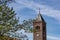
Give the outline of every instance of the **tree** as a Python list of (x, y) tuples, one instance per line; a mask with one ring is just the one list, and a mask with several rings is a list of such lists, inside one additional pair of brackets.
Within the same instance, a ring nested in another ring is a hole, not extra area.
[(0, 0), (0, 4), (11, 2), (15, 2), (15, 0)]
[(22, 26), (23, 24), (23, 29), (27, 30), (28, 31), (29, 29), (29, 32), (33, 32), (33, 23), (34, 19), (30, 19), (28, 20), (24, 20)]
[(15, 15), (16, 15), (15, 11), (13, 11), (13, 8), (10, 8), (4, 4), (0, 5), (0, 35), (5, 35), (3, 34), (9, 31), (14, 29), (18, 24), (18, 20)]

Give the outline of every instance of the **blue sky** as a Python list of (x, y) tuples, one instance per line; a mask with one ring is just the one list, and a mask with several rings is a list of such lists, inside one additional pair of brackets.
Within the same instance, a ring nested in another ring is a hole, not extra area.
[(20, 20), (20, 24), (24, 19), (28, 20), (26, 19), (35, 18), (36, 17), (38, 13), (38, 9), (40, 8), (40, 12), (45, 20), (47, 24), (47, 39), (50, 40), (60, 40), (60, 29), (59, 31), (60, 27), (60, 0), (14, 0), (17, 2), (13, 2), (7, 5), (10, 7), (14, 7), (13, 8), (17, 14), (17, 17), (20, 17), (19, 22)]

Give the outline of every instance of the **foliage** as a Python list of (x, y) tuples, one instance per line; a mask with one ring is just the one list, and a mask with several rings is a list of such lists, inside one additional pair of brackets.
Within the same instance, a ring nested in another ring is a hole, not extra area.
[(0, 40), (13, 40), (13, 38), (6, 36), (0, 36)]
[(0, 5), (0, 35), (2, 35), (10, 30), (13, 30), (15, 26), (16, 27), (18, 25), (18, 21), (15, 16), (16, 14), (14, 10), (13, 12), (13, 8), (10, 9), (9, 7), (4, 4)]
[(22, 25), (23, 25), (24, 28), (22, 29), (29, 30), (31, 32), (33, 32), (33, 23), (34, 19), (30, 19), (28, 20), (24, 20)]
[(0, 4), (11, 2), (16, 1), (14, 0), (0, 0)]

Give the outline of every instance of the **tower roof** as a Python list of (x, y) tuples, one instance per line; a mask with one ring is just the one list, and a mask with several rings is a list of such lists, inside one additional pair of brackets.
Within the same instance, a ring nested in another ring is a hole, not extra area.
[(36, 21), (41, 21), (45, 22), (40, 12), (40, 8), (39, 10), (39, 13), (36, 18)]

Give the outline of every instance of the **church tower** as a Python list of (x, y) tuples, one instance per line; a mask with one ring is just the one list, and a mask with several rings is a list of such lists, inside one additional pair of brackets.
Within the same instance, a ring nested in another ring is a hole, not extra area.
[(46, 40), (46, 23), (43, 18), (41, 14), (40, 15), (40, 10), (39, 8), (39, 13), (33, 23), (33, 40)]

